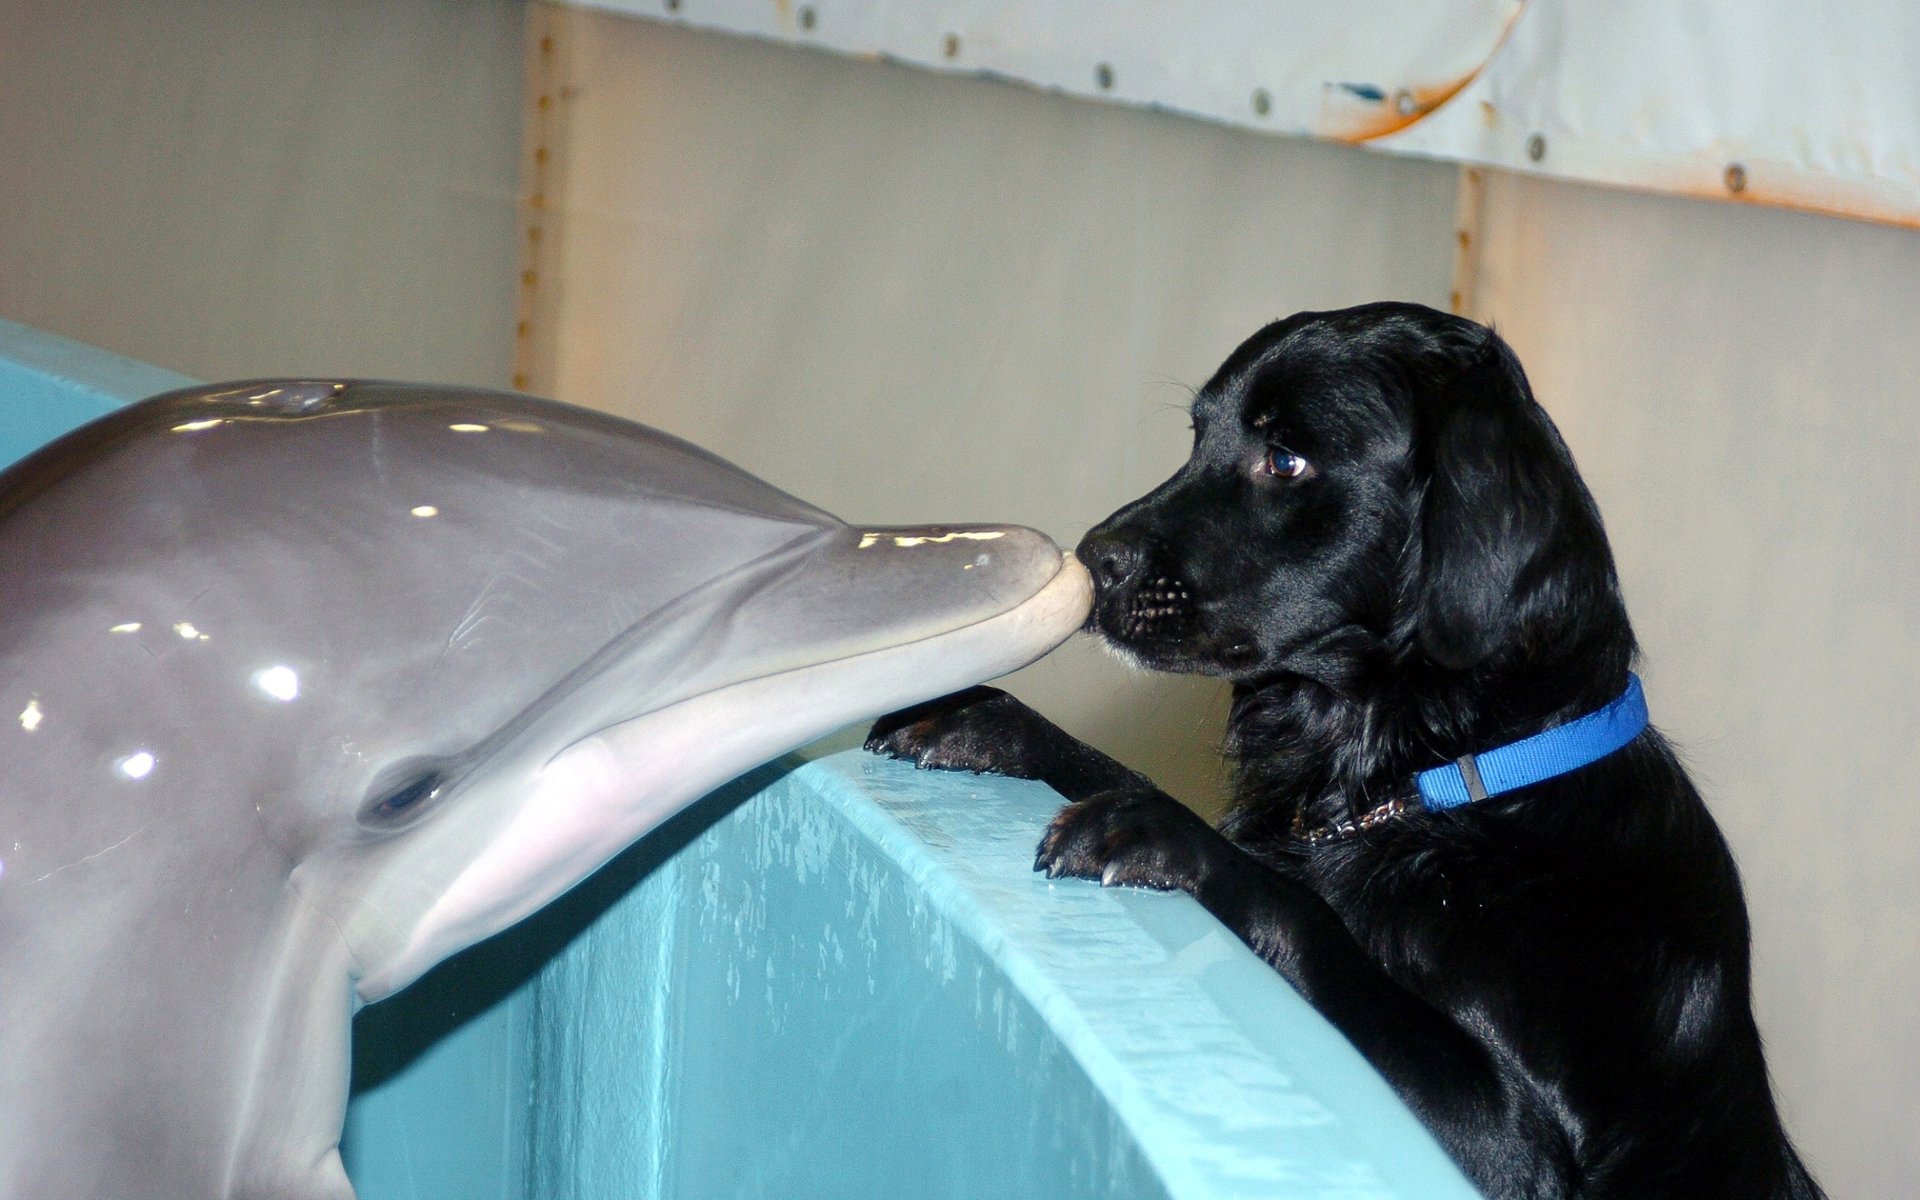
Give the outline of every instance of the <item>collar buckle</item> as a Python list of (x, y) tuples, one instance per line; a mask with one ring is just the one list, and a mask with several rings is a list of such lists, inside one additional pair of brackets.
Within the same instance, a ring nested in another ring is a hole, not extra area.
[(1456, 760), (1455, 765), (1458, 769), (1464, 782), (1469, 802), (1478, 802), (1487, 799), (1489, 794), (1485, 786), (1478, 768), (1476, 755), (1469, 753)]

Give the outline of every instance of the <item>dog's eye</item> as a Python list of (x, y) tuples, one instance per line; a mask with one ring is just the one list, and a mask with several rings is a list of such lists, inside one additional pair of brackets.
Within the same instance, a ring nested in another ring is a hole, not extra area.
[(1282, 447), (1270, 447), (1261, 462), (1261, 472), (1274, 477), (1288, 480), (1302, 480), (1312, 473), (1313, 468), (1305, 458)]

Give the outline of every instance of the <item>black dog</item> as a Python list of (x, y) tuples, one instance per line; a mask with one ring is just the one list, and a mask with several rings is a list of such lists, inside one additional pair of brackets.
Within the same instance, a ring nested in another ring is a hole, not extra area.
[[(1194, 399), (1192, 458), (1171, 479), (1088, 534), (1077, 552), (1097, 581), (1091, 627), (1124, 656), (1148, 668), (1222, 676), (1235, 685), (1227, 742), (1236, 797), (1219, 833), (1142, 777), (1073, 739), (1006, 694), (979, 688), (881, 720), (868, 747), (921, 764), (1043, 779), (1070, 800), (1040, 842), (1037, 870), (1190, 893), (1295, 985), (1377, 1067), (1477, 1184), (1492, 1197), (1807, 1198), (1821, 1195), (1782, 1131), (1750, 1009), (1749, 923), (1730, 851), (1667, 743), (1650, 727), (1506, 792), (1478, 776), (1490, 750), (1621, 707), (1636, 647), (1597, 509), (1510, 349), (1485, 327), (1416, 305), (1379, 304), (1281, 320), (1242, 344)], [(1465, 758), (1450, 784), (1471, 802), (1443, 808), (1415, 777)]]

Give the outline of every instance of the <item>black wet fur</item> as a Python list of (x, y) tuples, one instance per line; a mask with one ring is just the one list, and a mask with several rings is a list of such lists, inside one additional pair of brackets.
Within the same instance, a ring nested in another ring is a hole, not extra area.
[[(1822, 1196), (1782, 1131), (1750, 1007), (1749, 925), (1734, 863), (1722, 836), (1667, 742), (1651, 727), (1623, 750), (1571, 773), (1447, 813), (1418, 809), (1414, 773), (1527, 736), (1599, 708), (1622, 693), (1636, 648), (1598, 511), (1510, 349), (1486, 327), (1420, 306), (1391, 303), (1295, 316), (1264, 328), (1236, 350), (1195, 399), (1193, 456), (1171, 479), (1090, 531), (1077, 551), (1097, 583), (1090, 630), (1145, 667), (1218, 676), (1235, 684), (1227, 740), (1235, 797), (1218, 833), (1143, 777), (1077, 741), (1008, 695), (982, 687), (881, 720), (868, 747), (925, 765), (994, 771), (1047, 781), (1069, 800), (1041, 841), (1037, 870), (1190, 893), (1296, 986), (1381, 1072), (1480, 1188), (1493, 1198), (1766, 1199)], [(1299, 832), (1338, 827), (1397, 799), (1412, 808), (1354, 833), (1308, 842)]]

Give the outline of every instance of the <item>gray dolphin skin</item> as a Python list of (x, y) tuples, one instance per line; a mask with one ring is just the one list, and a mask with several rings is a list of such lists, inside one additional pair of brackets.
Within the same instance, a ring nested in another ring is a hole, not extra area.
[(1044, 654), (1082, 624), (1091, 591), (1084, 571), (1043, 535), (1013, 526), (852, 527), (679, 440), (615, 418), (521, 395), (391, 384), (270, 381), (170, 392), (88, 425), (0, 474), (0, 1197), (351, 1197), (337, 1148), (348, 1094), (350, 1017), (458, 951), (532, 913), (692, 800), (754, 765), (838, 727), (1009, 671)]

